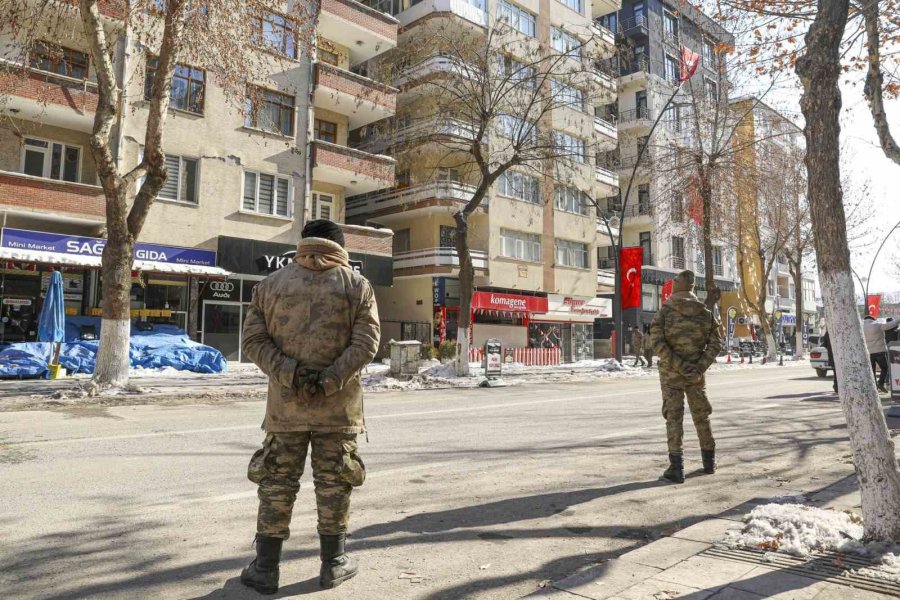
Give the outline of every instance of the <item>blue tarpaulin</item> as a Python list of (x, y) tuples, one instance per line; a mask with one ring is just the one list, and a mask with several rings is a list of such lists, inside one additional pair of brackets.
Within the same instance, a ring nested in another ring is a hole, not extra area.
[[(219, 373), (226, 369), (227, 363), (223, 355), (217, 349), (192, 341), (182, 329), (169, 325), (154, 325), (151, 331), (141, 331), (132, 328), (129, 352), (131, 367), (153, 369), (170, 367), (175, 369), (203, 373)], [(0, 378), (41, 377), (47, 372), (47, 365), (54, 347), (53, 343), (36, 342), (11, 344), (0, 348)], [(99, 333), (100, 320), (92, 317), (71, 317), (67, 319), (65, 341), (62, 345), (59, 362), (70, 373), (93, 373), (99, 341), (94, 340), (80, 340), (80, 328), (85, 325), (94, 325)]]

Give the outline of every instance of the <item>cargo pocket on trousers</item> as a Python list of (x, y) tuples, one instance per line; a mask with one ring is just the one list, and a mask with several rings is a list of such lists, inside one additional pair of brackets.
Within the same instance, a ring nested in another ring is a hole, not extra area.
[(254, 453), (250, 460), (248, 467), (248, 478), (252, 483), (260, 484), (263, 478), (268, 475), (268, 470), (265, 463), (271, 449), (271, 445), (274, 439), (274, 435), (268, 434), (265, 439), (262, 447)]
[(364, 484), (366, 476), (366, 472), (364, 463), (357, 451), (357, 446), (355, 442), (344, 442), (342, 445), (343, 450), (342, 455), (340, 476), (342, 480), (353, 487), (358, 487)]

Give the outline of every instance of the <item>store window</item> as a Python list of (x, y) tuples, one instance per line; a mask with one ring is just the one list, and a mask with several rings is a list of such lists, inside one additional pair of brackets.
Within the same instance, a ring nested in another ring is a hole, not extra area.
[[(203, 115), (204, 105), (206, 79), (204, 70), (178, 63), (175, 67), (172, 79), (170, 94), (170, 107), (176, 109)], [(158, 59), (154, 57), (148, 57), (146, 71), (144, 96), (147, 101), (151, 98), (152, 86), (158, 66)]]
[[(159, 275), (149, 275), (146, 279), (142, 279), (132, 285), (131, 296), (131, 308), (150, 310), (152, 315), (144, 318), (148, 321), (154, 323), (171, 324), (183, 329), (187, 329), (187, 312), (189, 308), (189, 286), (186, 278), (179, 279), (166, 277)], [(154, 311), (166, 311), (170, 316), (155, 315)]]
[(80, 178), (80, 168), (81, 148), (77, 146), (35, 138), (25, 138), (22, 151), (21, 169), (24, 174), (40, 177), (73, 182), (78, 182)]
[(251, 171), (244, 171), (244, 187), (242, 207), (243, 211), (275, 216), (290, 217), (290, 205), (289, 200), (291, 184), (288, 178)]

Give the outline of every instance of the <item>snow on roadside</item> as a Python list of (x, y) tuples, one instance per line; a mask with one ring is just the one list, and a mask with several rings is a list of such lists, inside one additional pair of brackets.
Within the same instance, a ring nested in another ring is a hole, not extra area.
[(887, 581), (900, 582), (900, 544), (863, 543), (864, 531), (861, 518), (851, 512), (820, 508), (799, 504), (766, 504), (755, 508), (744, 518), (746, 525), (740, 532), (729, 532), (724, 544), (733, 548), (748, 548), (784, 553), (803, 558), (810, 557), (813, 553), (834, 552), (858, 555), (874, 561), (874, 566), (856, 570), (858, 574)]

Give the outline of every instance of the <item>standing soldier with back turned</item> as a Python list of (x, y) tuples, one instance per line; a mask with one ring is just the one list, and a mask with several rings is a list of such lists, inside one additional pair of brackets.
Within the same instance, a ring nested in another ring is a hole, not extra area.
[(704, 372), (714, 363), (722, 345), (717, 322), (713, 314), (693, 293), (695, 277), (693, 271), (687, 270), (678, 274), (673, 281), (673, 294), (661, 308), (651, 325), (650, 335), (657, 355), (663, 401), (663, 415), (666, 421), (670, 465), (662, 477), (676, 483), (684, 483), (683, 453), (683, 419), (685, 394), (699, 438), (704, 471), (711, 474), (716, 470), (715, 445), (709, 418), (712, 410), (706, 394)]
[(378, 347), (380, 330), (373, 290), (367, 280), (350, 269), (342, 229), (331, 221), (310, 221), (303, 229), (294, 262), (257, 284), (244, 325), (242, 351), (270, 377), (264, 428), (267, 434), (262, 447), (252, 456), (247, 477), (258, 485), (259, 504), (256, 539), (256, 558), (241, 574), (242, 583), (264, 594), (277, 592), (282, 542), (289, 537), (292, 511), (310, 445), (321, 549), (320, 587), (332, 588), (358, 574), (358, 563), (344, 553), (352, 488), (363, 484), (366, 469), (358, 454), (356, 436), (365, 430), (359, 371), (372, 360)]

